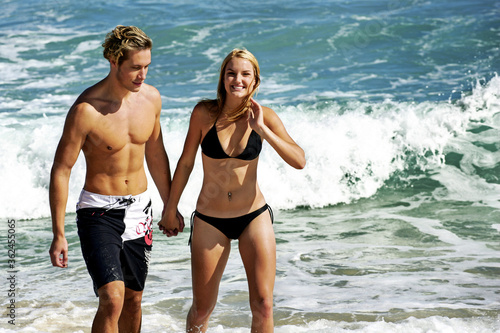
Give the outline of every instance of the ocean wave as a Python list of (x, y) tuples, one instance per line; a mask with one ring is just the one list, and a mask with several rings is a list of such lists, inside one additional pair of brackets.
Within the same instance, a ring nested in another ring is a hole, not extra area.
[[(381, 103), (328, 101), (292, 106), (274, 106), (292, 136), (306, 151), (307, 167), (299, 171), (287, 166), (270, 147), (265, 147), (261, 156), (259, 182), (264, 192), (276, 208), (288, 209), (300, 206), (321, 207), (350, 202), (375, 195), (380, 189), (392, 183), (407, 186), (414, 177), (426, 177), (438, 181), (438, 185), (469, 200), (476, 195), (483, 194), (487, 187), (492, 194), (500, 180), (495, 175), (500, 159), (497, 139), (500, 126), (499, 104), (500, 78), (496, 76), (485, 85), (479, 84), (467, 95), (455, 102), (400, 102), (386, 101)], [(0, 217), (34, 218), (48, 215), (48, 181), (53, 155), (63, 126), (64, 116), (54, 110), (53, 102), (61, 96), (47, 96), (37, 102), (37, 110), (46, 116), (27, 114), (25, 118), (18, 116), (15, 122), (7, 122), (1, 125), (0, 142), (2, 146), (0, 169), (7, 190), (1, 194)], [(173, 168), (180, 155), (188, 123), (189, 112), (172, 112), (167, 109), (161, 125), (165, 128), (166, 144)], [(200, 158), (197, 158), (197, 166), (181, 203), (184, 207), (192, 209), (201, 183)], [(72, 211), (84, 177), (84, 165), (81, 157), (73, 170), (68, 210)], [(457, 179), (462, 179), (459, 184), (469, 184), (467, 191), (456, 187)]]

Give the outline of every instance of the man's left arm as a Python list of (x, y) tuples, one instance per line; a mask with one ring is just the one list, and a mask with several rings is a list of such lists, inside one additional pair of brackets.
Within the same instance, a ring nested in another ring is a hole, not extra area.
[(150, 137), (146, 143), (145, 152), (145, 156), (149, 171), (158, 190), (165, 207), (169, 196), (171, 180), (171, 175), (168, 157), (164, 146), (160, 122), (161, 100), (158, 92), (158, 96), (155, 100), (154, 106), (155, 108), (155, 123), (154, 128)]

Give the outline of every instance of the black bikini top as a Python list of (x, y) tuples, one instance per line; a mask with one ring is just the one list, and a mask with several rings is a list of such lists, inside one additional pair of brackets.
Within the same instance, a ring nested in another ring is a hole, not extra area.
[(215, 159), (219, 159), (234, 158), (244, 160), (252, 160), (258, 157), (262, 148), (262, 141), (259, 135), (253, 129), (250, 135), (246, 147), (242, 153), (235, 157), (230, 156), (226, 154), (221, 145), (218, 137), (216, 127), (216, 122), (212, 127), (207, 133), (201, 143), (202, 153), (211, 158)]

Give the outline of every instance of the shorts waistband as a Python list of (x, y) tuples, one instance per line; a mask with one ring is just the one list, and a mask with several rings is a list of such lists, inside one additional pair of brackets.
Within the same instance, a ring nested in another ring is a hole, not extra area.
[(149, 190), (137, 195), (126, 195), (122, 196), (108, 195), (99, 194), (87, 191), (82, 188), (76, 208), (76, 209), (89, 208), (99, 208), (118, 209), (130, 206), (134, 203), (138, 203), (151, 200)]

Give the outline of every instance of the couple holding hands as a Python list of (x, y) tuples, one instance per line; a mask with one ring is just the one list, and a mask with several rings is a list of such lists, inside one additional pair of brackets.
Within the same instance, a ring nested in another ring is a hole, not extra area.
[(110, 63), (110, 72), (106, 78), (84, 91), (69, 110), (52, 168), (49, 193), (54, 237), (49, 251), (53, 266), (68, 267), (68, 245), (64, 235), (64, 222), (68, 193), (69, 176), (80, 152), (84, 153), (86, 164), (85, 183), (77, 204), (77, 225), (83, 255), (100, 303), (92, 326), (92, 332), (139, 332), (141, 325), (141, 301), (148, 269), (152, 242), (152, 212), (144, 164), (144, 158), (165, 207), (158, 226), (166, 236), (175, 236), (184, 229), (184, 218), (176, 208), (192, 171), (199, 146), (201, 146), (204, 178), (194, 213), (191, 218), (191, 233), (190, 237), (193, 301), (187, 317), (186, 332), (205, 332), (217, 299), (220, 281), (229, 256), (231, 240), (236, 238), (247, 277), (252, 318), (251, 332), (273, 332), (273, 294), (276, 266), (276, 249), (272, 212), (258, 186), (257, 175), (258, 158), (264, 140), (292, 167), (302, 169), (305, 165), (304, 151), (291, 138), (277, 114), (272, 109), (260, 105), (253, 97), (260, 84), (260, 70), (256, 58), (247, 50), (237, 48), (228, 54), (221, 66), (216, 99), (199, 101), (193, 109), (183, 150), (172, 178), (160, 126), (161, 99), (158, 90), (144, 82), (151, 62), (152, 41), (142, 30), (132, 26), (118, 26), (108, 34), (104, 43), (104, 56)]

